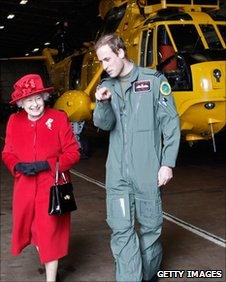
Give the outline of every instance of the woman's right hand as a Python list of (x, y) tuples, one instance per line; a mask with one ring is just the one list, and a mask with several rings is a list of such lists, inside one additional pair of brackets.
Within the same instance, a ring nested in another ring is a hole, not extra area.
[(37, 174), (35, 173), (33, 168), (32, 163), (19, 162), (19, 164), (18, 162), (15, 166), (15, 169), (16, 171), (26, 175), (33, 175)]

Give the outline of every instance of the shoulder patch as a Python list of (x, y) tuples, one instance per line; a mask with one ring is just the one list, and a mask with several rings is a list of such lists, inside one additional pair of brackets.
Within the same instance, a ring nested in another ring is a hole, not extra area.
[(160, 86), (160, 91), (162, 95), (167, 96), (171, 94), (171, 87), (170, 85), (167, 81), (163, 81)]
[(157, 77), (159, 77), (163, 74), (161, 72), (157, 71), (153, 74), (153, 75)]

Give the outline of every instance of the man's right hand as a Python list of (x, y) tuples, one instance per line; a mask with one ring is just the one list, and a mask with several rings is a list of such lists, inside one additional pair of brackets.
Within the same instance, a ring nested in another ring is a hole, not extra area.
[(106, 87), (100, 87), (102, 88), (97, 88), (95, 95), (96, 99), (99, 101), (104, 101), (110, 99), (112, 94), (111, 93)]

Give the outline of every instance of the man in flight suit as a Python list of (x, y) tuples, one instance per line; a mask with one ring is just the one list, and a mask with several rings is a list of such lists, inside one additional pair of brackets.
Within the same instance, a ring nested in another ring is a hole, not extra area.
[[(159, 269), (162, 257), (162, 250), (160, 240), (163, 219), (159, 187), (167, 184), (172, 177), (172, 169), (175, 165), (179, 146), (180, 134), (179, 119), (175, 107), (169, 83), (163, 75), (151, 69), (138, 67), (128, 59), (124, 42), (116, 34), (109, 34), (100, 38), (95, 46), (96, 53), (99, 60), (109, 77), (102, 80), (95, 94), (97, 102), (94, 112), (94, 124), (101, 129), (110, 131), (110, 142), (106, 168), (107, 216), (107, 221), (112, 230), (111, 247), (116, 265), (116, 281), (152, 281)], [(135, 216), (140, 225), (139, 238), (134, 227)]]

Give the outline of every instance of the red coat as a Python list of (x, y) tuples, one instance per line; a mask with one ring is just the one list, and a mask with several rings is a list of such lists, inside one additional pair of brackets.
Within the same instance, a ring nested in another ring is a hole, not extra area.
[[(12, 241), (12, 253), (17, 256), (22, 250), (22, 249), (31, 243), (39, 247), (40, 261), (43, 263), (58, 259), (66, 255), (68, 251), (69, 236), (70, 230), (70, 215), (59, 216), (48, 216), (49, 191), (54, 182), (56, 160), (59, 156), (60, 171), (66, 171), (79, 161), (79, 147), (73, 135), (71, 127), (67, 117), (65, 113), (52, 109), (46, 108), (43, 116), (38, 121), (32, 121), (28, 120), (26, 111), (24, 111), (11, 115), (7, 126), (5, 144), (3, 151), (3, 160), (15, 178), (13, 198), (13, 218)], [(27, 162), (42, 161), (47, 160), (51, 168), (51, 170), (41, 172), (35, 176), (26, 176), (14, 171), (14, 166), (19, 162)]]

